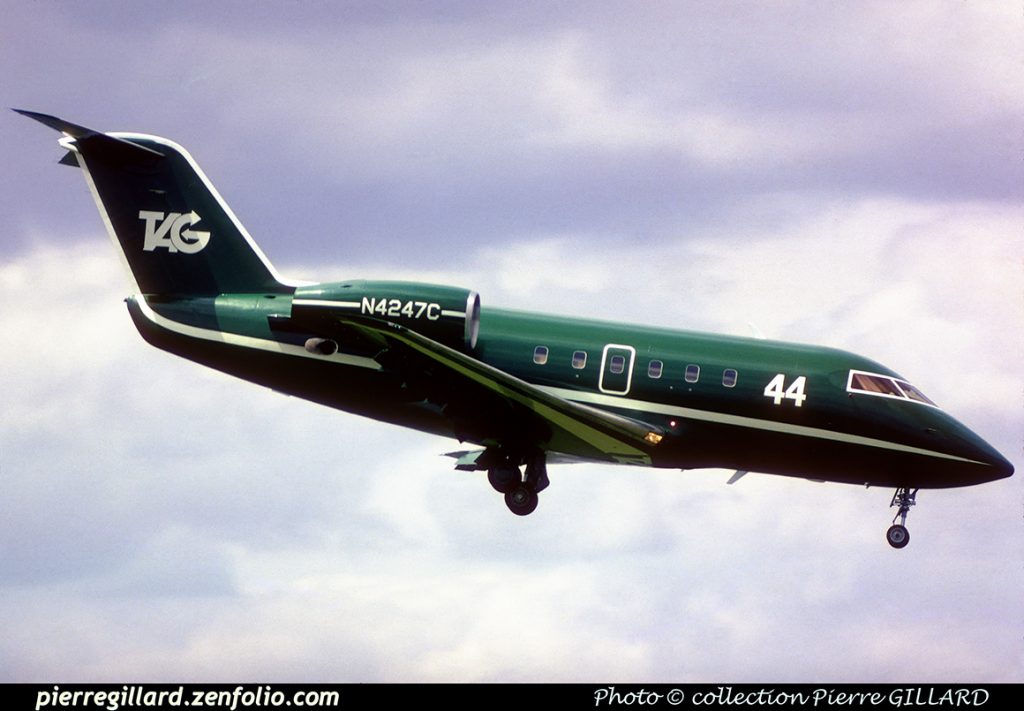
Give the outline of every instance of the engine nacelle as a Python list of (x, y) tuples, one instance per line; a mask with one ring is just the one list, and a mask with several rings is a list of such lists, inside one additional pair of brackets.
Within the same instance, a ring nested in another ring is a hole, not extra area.
[(475, 348), (479, 331), (480, 301), (477, 292), (461, 288), (411, 282), (358, 280), (345, 282), (325, 283), (297, 287), (292, 302), (292, 317), (297, 320), (355, 316), (374, 318), (401, 325), (449, 346), (468, 351)]

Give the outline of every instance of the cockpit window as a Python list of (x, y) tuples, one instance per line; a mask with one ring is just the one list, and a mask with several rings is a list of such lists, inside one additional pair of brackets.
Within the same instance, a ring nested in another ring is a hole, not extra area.
[(897, 382), (901, 389), (908, 398), (931, 405), (935, 404), (918, 389), (909, 383), (899, 380)]
[(850, 375), (849, 390), (900, 397), (902, 397), (902, 393), (897, 386), (894, 380), (887, 377), (855, 371), (851, 371)]
[(934, 403), (915, 387), (905, 381), (882, 375), (869, 373), (855, 370), (850, 370), (847, 391), (853, 393), (860, 393), (902, 399), (907, 399), (935, 406)]

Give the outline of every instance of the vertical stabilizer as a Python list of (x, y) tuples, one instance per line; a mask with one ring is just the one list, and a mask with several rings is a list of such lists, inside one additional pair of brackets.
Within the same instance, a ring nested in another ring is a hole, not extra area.
[(122, 252), (141, 292), (148, 295), (187, 296), (213, 296), (223, 293), (290, 293), (293, 289), (280, 280), (274, 269), (187, 151), (174, 142), (155, 136), (127, 133), (101, 133), (51, 116), (21, 110), (17, 111), (65, 134), (59, 143), (70, 151), (83, 171), (107, 228)]

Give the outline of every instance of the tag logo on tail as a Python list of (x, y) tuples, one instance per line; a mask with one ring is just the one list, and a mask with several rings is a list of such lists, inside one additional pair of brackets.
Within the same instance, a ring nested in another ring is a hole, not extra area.
[(169, 213), (141, 210), (138, 219), (145, 221), (144, 251), (153, 251), (159, 248), (165, 248), (170, 252), (181, 252), (187, 254), (195, 254), (206, 247), (210, 239), (210, 233), (206, 231), (199, 231), (188, 229), (202, 219), (195, 211), (185, 214), (173, 212)]

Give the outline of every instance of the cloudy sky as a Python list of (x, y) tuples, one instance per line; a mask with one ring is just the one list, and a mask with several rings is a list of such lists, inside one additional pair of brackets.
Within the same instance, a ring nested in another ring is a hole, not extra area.
[[(750, 322), (770, 337), (848, 348), (891, 365), (1021, 466), (1024, 425), (1024, 118), (1024, 23), (1019, 3), (352, 2), (348, 3), (75, 3), (7, 1), (0, 30), (1, 105), (51, 113), (97, 129), (156, 133), (186, 145), (282, 273), (308, 279), (395, 277), (469, 286), (488, 304), (747, 335)], [(130, 290), (79, 172), (58, 165), (57, 134), (8, 111), (0, 120), (0, 210), (5, 222), (0, 272), (0, 668), (3, 680), (686, 681), (1024, 681), (1024, 539), (1021, 477), (967, 489), (922, 492), (910, 519), (912, 545), (899, 553), (884, 543), (891, 491), (752, 475), (731, 487), (723, 471), (651, 471), (599, 466), (556, 467), (535, 515), (514, 518), (480, 475), (454, 472), (442, 455), (454, 444), (257, 389), (150, 348), (135, 333), (121, 300)]]

